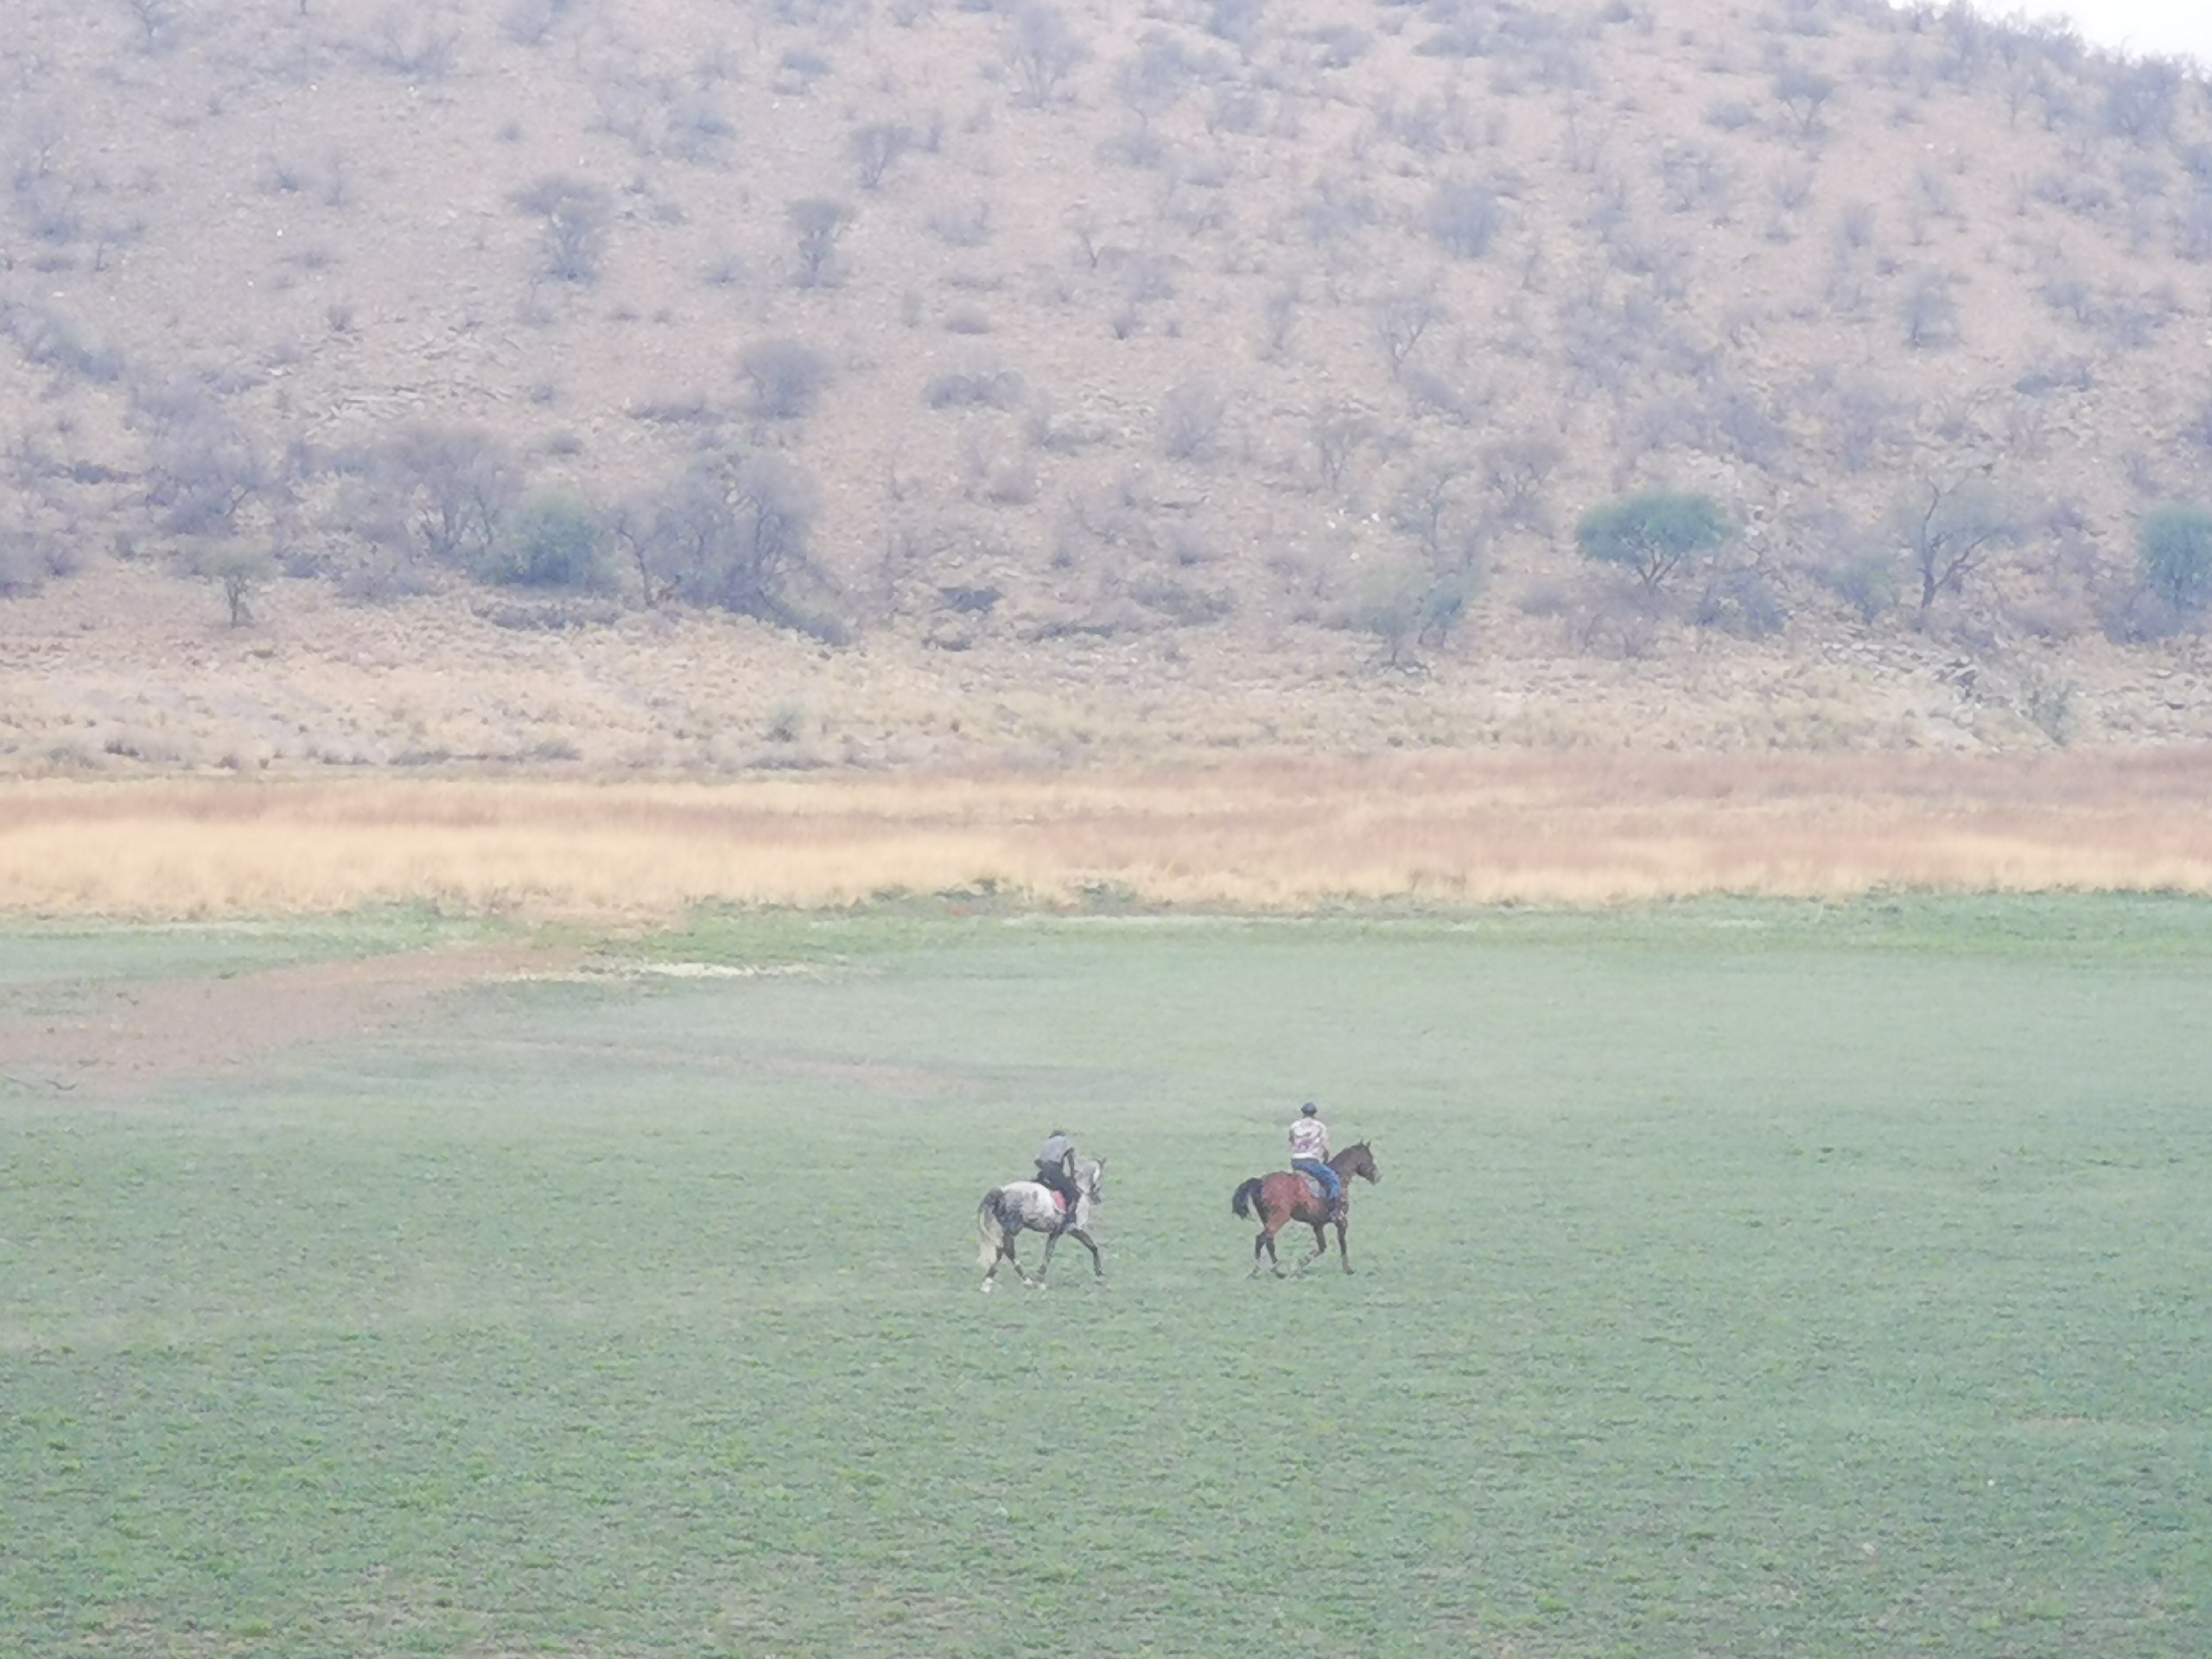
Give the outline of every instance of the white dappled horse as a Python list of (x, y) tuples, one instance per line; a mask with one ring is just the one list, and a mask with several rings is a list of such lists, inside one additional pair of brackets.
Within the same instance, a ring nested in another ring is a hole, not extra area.
[[(1025, 1284), (1036, 1288), (1044, 1286), (1053, 1251), (1062, 1232), (1077, 1240), (1090, 1254), (1096, 1275), (1103, 1279), (1103, 1261), (1091, 1231), (1102, 1193), (1104, 1159), (1079, 1160), (1074, 1173), (1078, 1198), (1072, 1217), (1065, 1217), (1052, 1190), (1038, 1181), (1020, 1181), (993, 1188), (983, 1196), (978, 1210), (979, 1265), (988, 1268), (981, 1287), (988, 1294), (1001, 1262), (1012, 1262)], [(1043, 1262), (1033, 1280), (1017, 1258), (1014, 1243), (1025, 1230), (1046, 1234)]]

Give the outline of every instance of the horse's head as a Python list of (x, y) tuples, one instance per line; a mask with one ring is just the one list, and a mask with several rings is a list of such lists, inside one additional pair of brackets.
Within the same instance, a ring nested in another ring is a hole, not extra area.
[(1369, 1142), (1362, 1141), (1349, 1147), (1333, 1160), (1333, 1165), (1342, 1175), (1358, 1175), (1371, 1183), (1380, 1182), (1380, 1173)]
[(1079, 1160), (1076, 1167), (1075, 1179), (1078, 1189), (1096, 1201), (1103, 1199), (1103, 1185), (1106, 1160), (1102, 1158)]

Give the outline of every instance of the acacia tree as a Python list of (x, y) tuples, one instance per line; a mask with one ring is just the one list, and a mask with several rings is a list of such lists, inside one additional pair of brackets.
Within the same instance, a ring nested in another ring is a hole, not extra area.
[(1922, 582), (1919, 613), (1924, 619), (1940, 592), (1955, 591), (2000, 548), (2018, 542), (2023, 526), (2011, 502), (1988, 480), (1976, 477), (1947, 486), (1931, 480), (1924, 483), (1925, 499), (1916, 493), (1898, 506), (1896, 529)]
[(1811, 138), (1820, 131), (1822, 110), (1837, 88), (1835, 80), (1808, 67), (1791, 65), (1781, 68), (1776, 74), (1773, 89), (1777, 99), (1787, 112), (1801, 137)]
[(1634, 571), (1645, 590), (1655, 590), (1683, 563), (1716, 550), (1732, 539), (1736, 532), (1715, 502), (1702, 493), (1649, 492), (1591, 509), (1577, 524), (1576, 540), (1582, 555), (1597, 562), (1623, 565)]

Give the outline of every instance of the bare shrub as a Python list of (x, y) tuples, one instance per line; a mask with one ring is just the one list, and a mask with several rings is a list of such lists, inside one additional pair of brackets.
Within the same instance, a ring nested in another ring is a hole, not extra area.
[(427, 6), (392, 4), (380, 12), (370, 26), (365, 52), (372, 64), (417, 82), (439, 80), (450, 73), (457, 60), (460, 29)]
[(1412, 539), (1433, 566), (1462, 562), (1463, 556), (1478, 549), (1482, 537), (1480, 525), (1463, 511), (1460, 500), (1464, 485), (1475, 471), (1475, 461), (1465, 454), (1449, 453), (1422, 459), (1400, 482), (1391, 496), (1387, 514), (1392, 528)]
[(512, 199), (518, 210), (540, 219), (540, 274), (556, 281), (588, 285), (598, 278), (604, 256), (607, 228), (612, 216), (611, 197), (603, 187), (565, 175), (546, 175), (517, 193)]
[(1902, 305), (1905, 344), (1916, 350), (1932, 349), (1957, 344), (1960, 334), (1960, 311), (1954, 290), (1958, 280), (1952, 272), (1923, 272), (1910, 283)]
[(1739, 565), (1713, 572), (1700, 593), (1691, 613), (1696, 626), (1750, 639), (1767, 639), (1781, 632), (1789, 620), (1789, 610), (1770, 577), (1753, 567)]
[(903, 123), (875, 122), (861, 125), (852, 133), (849, 145), (855, 165), (860, 188), (867, 192), (877, 189), (893, 166), (913, 146), (912, 130)]
[(931, 409), (987, 408), (1007, 413), (1020, 406), (1024, 397), (1023, 377), (1011, 370), (995, 371), (952, 372), (933, 377), (924, 387), (923, 400)]
[(1236, 594), (1225, 589), (1206, 587), (1179, 575), (1160, 572), (1147, 572), (1131, 578), (1126, 588), (1128, 597), (1139, 605), (1182, 626), (1198, 626), (1217, 621), (1232, 613), (1236, 607)]
[(1295, 282), (1270, 292), (1262, 308), (1262, 326), (1257, 354), (1263, 362), (1281, 362), (1287, 354), (1299, 317), (1300, 294)]
[(1318, 247), (1331, 247), (1354, 238), (1377, 218), (1378, 209), (1372, 194), (1355, 183), (1328, 175), (1318, 181), (1296, 209), (1307, 239)]
[(841, 277), (836, 257), (836, 245), (852, 220), (852, 210), (844, 204), (825, 198), (805, 198), (788, 203), (785, 215), (796, 239), (797, 261), (792, 280), (795, 286), (804, 289), (835, 287)]
[(633, 563), (648, 604), (672, 598), (755, 617), (828, 639), (842, 641), (847, 632), (825, 605), (832, 588), (810, 556), (809, 545), (818, 506), (812, 482), (794, 464), (779, 456), (720, 452), (702, 458), (661, 490), (631, 503), (615, 515), (612, 534)]
[(1487, 187), (1469, 180), (1443, 180), (1433, 188), (1424, 211), (1423, 224), (1428, 234), (1452, 256), (1464, 259), (1478, 258), (1486, 254), (1504, 226), (1504, 209), (1497, 194)]
[(98, 341), (83, 326), (54, 310), (17, 303), (0, 304), (0, 331), (13, 343), (26, 362), (54, 372), (59, 378), (80, 378), (98, 384), (110, 384), (122, 378), (125, 362), (119, 352)]
[(1341, 492), (1350, 464), (1360, 448), (1375, 440), (1381, 429), (1370, 413), (1353, 405), (1338, 403), (1316, 410), (1308, 422), (1308, 437), (1314, 454), (1318, 480), (1321, 486), (1333, 494)]
[(537, 47), (549, 38), (559, 16), (569, 9), (569, 0), (515, 0), (501, 14), (499, 27), (503, 35), (517, 46)]
[(1375, 335), (1394, 378), (1400, 372), (1416, 347), (1444, 315), (1433, 283), (1417, 289), (1400, 289), (1386, 294), (1374, 303), (1371, 313)]
[(1899, 603), (1903, 592), (1900, 569), (1893, 550), (1856, 544), (1814, 568), (1815, 578), (1846, 603), (1868, 625), (1876, 624)]
[(939, 210), (930, 214), (925, 222), (929, 232), (949, 247), (971, 249), (985, 245), (991, 238), (994, 228), (993, 210), (988, 201), (980, 200), (967, 207)]
[(157, 423), (145, 476), (145, 501), (163, 530), (174, 535), (204, 537), (228, 535), (245, 504), (273, 486), (271, 473), (257, 444), (233, 418), (212, 404), (195, 402), (175, 418)]
[(2164, 138), (2172, 127), (2178, 96), (2187, 79), (2179, 66), (2164, 59), (2150, 57), (2119, 62), (2110, 72), (2101, 112), (2106, 130), (2141, 145)]
[(1036, 499), (1040, 486), (1039, 470), (1034, 456), (1019, 433), (1001, 429), (970, 428), (963, 435), (962, 448), (969, 498), (998, 506), (1025, 506)]
[(1542, 494), (1550, 476), (1566, 459), (1566, 447), (1557, 439), (1546, 434), (1532, 433), (1486, 444), (1478, 455), (1483, 484), (1496, 503), (1498, 514), (1508, 524), (1535, 528), (1545, 528), (1550, 521)]
[(1456, 427), (1470, 428), (1482, 423), (1488, 416), (1493, 396), (1484, 389), (1469, 385), (1454, 376), (1409, 364), (1400, 371), (1399, 379), (1411, 406), (1417, 413), (1436, 415)]
[(753, 343), (739, 353), (738, 373), (747, 391), (749, 409), (760, 418), (776, 421), (799, 421), (812, 412), (833, 376), (830, 359), (821, 351), (796, 340), (780, 339)]
[(175, 46), (181, 36), (183, 13), (178, 0), (123, 0), (124, 6), (137, 29), (137, 44), (149, 56), (166, 53)]
[(472, 565), (491, 549), (521, 490), (521, 473), (505, 445), (487, 430), (418, 423), (402, 428), (384, 447), (378, 467), (399, 522), (405, 526), (410, 543), (435, 562)]
[(1074, 71), (1091, 57), (1091, 51), (1057, 6), (1033, 0), (1014, 13), (1003, 48), (1003, 58), (1016, 86), (1018, 101), (1028, 108), (1044, 109), (1061, 100)]
[(1210, 458), (1218, 440), (1228, 409), (1228, 398), (1216, 385), (1203, 379), (1185, 382), (1172, 389), (1162, 400), (1159, 414), (1158, 441), (1162, 454), (1173, 460), (1198, 462)]

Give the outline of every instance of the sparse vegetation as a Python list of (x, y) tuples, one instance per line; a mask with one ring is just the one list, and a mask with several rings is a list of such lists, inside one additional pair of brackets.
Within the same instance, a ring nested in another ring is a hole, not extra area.
[[(1728, 744), (2139, 742), (2212, 731), (2151, 667), (2194, 683), (2199, 590), (2145, 546), (2162, 504), (2205, 499), (2212, 102), (2189, 64), (2108, 56), (2050, 27), (1936, 10), (1791, 0), (1733, 19), (1713, 0), (1560, 14), (1450, 5), (1353, 16), (1227, 0), (1124, 16), (1053, 4), (775, 4), (742, 44), (714, 8), (685, 1), (620, 29), (565, 0), (227, 6), (24, 0), (0, 26), (13, 103), (0, 131), (0, 211), (16, 239), (0, 280), (6, 496), (0, 503), (0, 591), (48, 607), (86, 575), (172, 582), (236, 546), (342, 597), (486, 618), (663, 610), (662, 625), (838, 636), (850, 617), (918, 673), (976, 676), (1022, 718), (937, 725), (914, 753), (988, 746), (1069, 755), (1102, 652), (1162, 708), (1161, 741), (1373, 741), (1372, 640), (1405, 667), (1452, 741), (1566, 742), (1620, 726), (1584, 655), (1633, 656), (1690, 735)], [(524, 501), (615, 502), (592, 601), (475, 593), (480, 578), (521, 583)], [(1704, 497), (1741, 548), (1568, 539), (1577, 512), (1653, 493)], [(91, 691), (0, 744), (20, 769), (234, 749), (80, 741)], [(359, 743), (302, 711), (300, 755), (469, 754), (477, 741)], [(1222, 688), (1264, 683), (1315, 700), (1269, 739), (1263, 714), (1222, 715)], [(240, 594), (270, 630), (336, 626), (325, 604)], [(1742, 683), (1822, 712), (1758, 718), (1697, 699)], [(2024, 690), (2032, 665), (2072, 693), (2063, 722), (2037, 719)], [(2007, 693), (1962, 701), (1942, 673), (1963, 657)], [(687, 737), (652, 764), (727, 765)], [(1784, 664), (1843, 665), (1817, 697)], [(711, 512), (684, 482), (713, 472), (725, 493)], [(944, 594), (989, 590), (989, 613), (961, 612)]]

